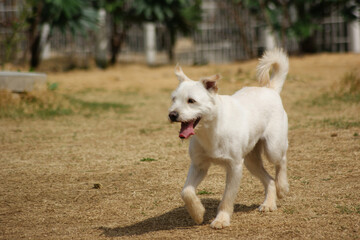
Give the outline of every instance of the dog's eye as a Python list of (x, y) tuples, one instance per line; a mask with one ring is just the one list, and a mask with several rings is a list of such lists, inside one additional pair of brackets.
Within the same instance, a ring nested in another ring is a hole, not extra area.
[(190, 103), (191, 104), (196, 102), (194, 99), (190, 98), (188, 99), (188, 103)]
[(176, 98), (174, 96), (172, 99), (172, 102), (175, 102)]

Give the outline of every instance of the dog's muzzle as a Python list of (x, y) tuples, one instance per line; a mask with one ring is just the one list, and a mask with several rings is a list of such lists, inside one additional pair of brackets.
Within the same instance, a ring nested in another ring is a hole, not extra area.
[(171, 111), (169, 114), (169, 118), (171, 122), (176, 122), (179, 116), (179, 113), (176, 111)]

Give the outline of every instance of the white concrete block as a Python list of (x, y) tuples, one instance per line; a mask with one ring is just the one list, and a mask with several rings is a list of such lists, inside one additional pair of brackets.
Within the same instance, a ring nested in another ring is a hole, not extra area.
[(11, 90), (9, 91), (16, 92), (30, 92), (36, 90), (42, 90), (46, 89), (46, 83), (47, 75), (43, 73), (33, 73), (15, 72), (11, 72), (3, 71), (5, 72), (0, 72), (0, 89)]

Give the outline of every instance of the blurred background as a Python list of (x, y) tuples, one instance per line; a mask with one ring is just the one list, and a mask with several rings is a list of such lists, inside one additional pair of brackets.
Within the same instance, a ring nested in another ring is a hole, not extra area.
[(264, 50), (280, 46), (284, 48), (291, 54), (327, 52), (360, 52), (359, 0), (265, 0), (259, 1), (239, 0), (214, 1), (210, 0), (42, 0), (0, 0), (0, 64), (4, 70), (6, 64), (29, 66), (31, 70), (38, 68), (43, 62), (54, 58), (58, 64), (62, 60), (68, 64), (67, 68), (88, 67), (92, 64), (105, 68), (118, 62), (144, 63), (155, 65), (178, 62), (182, 64), (199, 65), (210, 63), (226, 63), (258, 57)]

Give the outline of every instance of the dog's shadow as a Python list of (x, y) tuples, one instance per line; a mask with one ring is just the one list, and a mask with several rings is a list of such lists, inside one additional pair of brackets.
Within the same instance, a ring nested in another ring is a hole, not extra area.
[[(175, 229), (188, 228), (196, 225), (189, 215), (184, 207), (179, 207), (159, 216), (149, 218), (143, 221), (136, 223), (132, 225), (121, 227), (116, 227), (112, 228), (103, 226), (99, 228), (104, 236), (109, 237), (116, 237), (136, 235), (141, 235), (150, 232), (154, 232), (164, 230), (170, 230)], [(211, 199), (202, 199), (202, 203), (203, 203), (206, 210), (203, 224), (207, 224), (216, 216), (217, 208), (219, 204), (219, 200)], [(234, 212), (249, 212), (259, 207), (260, 206), (254, 204), (249, 206), (238, 204), (234, 205)]]

